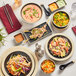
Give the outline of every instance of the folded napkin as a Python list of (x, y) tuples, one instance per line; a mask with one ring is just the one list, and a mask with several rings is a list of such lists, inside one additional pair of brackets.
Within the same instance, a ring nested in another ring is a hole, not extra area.
[(20, 29), (21, 28), (21, 24), (20, 23), (16, 17), (10, 5), (8, 4), (4, 5), (7, 7), (9, 13), (14, 25), (13, 24), (13, 29), (11, 26), (5, 13), (3, 7), (5, 6), (1, 7), (0, 8), (0, 17), (8, 33), (9, 34), (15, 31)]
[(73, 27), (72, 28), (72, 29), (76, 36), (76, 26), (75, 26)]

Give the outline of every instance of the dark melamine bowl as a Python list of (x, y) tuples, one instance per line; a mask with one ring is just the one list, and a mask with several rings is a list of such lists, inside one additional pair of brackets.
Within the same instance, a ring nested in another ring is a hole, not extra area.
[[(7, 50), (8, 51), (10, 51), (6, 53), (2, 61), (2, 70), (5, 76), (12, 76), (14, 75), (10, 74), (6, 66), (8, 61), (9, 61), (10, 57), (16, 55), (20, 54), (21, 55), (26, 57), (28, 61), (32, 62), (31, 63), (31, 66), (29, 71), (27, 72), (26, 73), (27, 76), (31, 75), (33, 73), (34, 69), (34, 60), (30, 53), (29, 52), (28, 53), (29, 49), (19, 46), (15, 47), (14, 47)], [(21, 73), (20, 76), (25, 76), (25, 75)]]
[[(8, 71), (6, 67), (8, 60), (9, 62), (10, 57), (16, 55), (20, 54), (20, 55), (28, 57), (27, 58), (27, 60), (31, 62), (31, 60), (29, 56), (25, 53), (20, 51), (15, 51), (17, 52), (13, 52), (9, 54), (5, 60), (4, 65), (6, 71), (10, 76), (14, 76), (12, 75), (8, 72)], [(26, 75), (30, 72), (29, 70), (27, 73), (26, 71)], [(24, 74), (19, 75), (22, 76), (23, 75), (24, 76)], [(32, 67), (32, 66), (31, 65), (31, 67)], [(30, 69), (31, 69), (31, 68), (30, 67)]]
[[(23, 21), (30, 24), (35, 23), (41, 19), (42, 17), (42, 13), (43, 15), (42, 9), (38, 4), (34, 3), (27, 3), (29, 4), (25, 4), (22, 8), (20, 14), (21, 12), (21, 16), (23, 20)], [(40, 8), (41, 12), (41, 16), (40, 19), (39, 19), (35, 22), (31, 22), (31, 23), (26, 21), (22, 16), (22, 11), (25, 6), (30, 5), (32, 4), (35, 5)]]
[(55, 27), (59, 29), (63, 29), (67, 27), (68, 26), (70, 21), (70, 17), (69, 14), (64, 11), (56, 11), (58, 12), (54, 13), (53, 17), (54, 19), (54, 15), (59, 12), (65, 13), (69, 19), (69, 23), (68, 21), (67, 25), (63, 26), (58, 26), (55, 24), (53, 19), (52, 18), (52, 23)]
[[(55, 34), (49, 37), (50, 38), (46, 41), (45, 48), (46, 52), (49, 57), (57, 61), (63, 61), (69, 59), (72, 55), (74, 51), (73, 48), (74, 44), (73, 46), (73, 42), (70, 37), (69, 37), (64, 34), (59, 33)], [(53, 39), (54, 38), (56, 37), (62, 37), (67, 39), (70, 44), (71, 48), (69, 50), (68, 54), (63, 57), (54, 56), (51, 51), (50, 49), (49, 51), (49, 44)]]

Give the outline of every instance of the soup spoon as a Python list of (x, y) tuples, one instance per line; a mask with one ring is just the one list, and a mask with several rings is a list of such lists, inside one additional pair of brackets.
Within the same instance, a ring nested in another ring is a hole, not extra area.
[(47, 10), (43, 4), (40, 5), (43, 7), (43, 8), (45, 12), (46, 16), (50, 16), (50, 12), (48, 11)]
[(61, 65), (59, 67), (60, 70), (64, 70), (68, 65), (75, 63), (74, 59), (73, 61), (70, 61), (69, 63)]

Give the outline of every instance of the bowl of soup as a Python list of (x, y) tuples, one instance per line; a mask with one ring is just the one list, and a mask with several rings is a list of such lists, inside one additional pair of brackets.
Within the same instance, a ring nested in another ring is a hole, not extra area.
[(54, 72), (55, 68), (55, 65), (54, 61), (48, 59), (44, 60), (41, 64), (41, 68), (44, 73), (49, 74), (53, 72)]
[(68, 26), (70, 19), (69, 15), (65, 12), (63, 11), (60, 11), (56, 12), (53, 16), (53, 21), (52, 22), (55, 27), (61, 29), (66, 28)]
[(30, 3), (26, 4), (22, 7), (21, 12), (21, 16), (24, 21), (28, 23), (34, 23), (40, 20), (42, 16), (42, 11), (41, 7), (37, 4), (33, 3)]

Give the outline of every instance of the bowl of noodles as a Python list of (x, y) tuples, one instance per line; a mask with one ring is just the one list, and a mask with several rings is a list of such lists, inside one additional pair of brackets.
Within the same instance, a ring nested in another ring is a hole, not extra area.
[(64, 11), (60, 11), (56, 12), (53, 16), (53, 21), (52, 22), (55, 27), (61, 29), (66, 28), (68, 26), (70, 19), (69, 14), (68, 14)]
[(34, 66), (34, 62), (33, 58), (30, 53), (26, 51), (27, 52), (20, 50), (22, 51), (14, 51), (10, 52), (7, 54), (5, 56), (2, 62), (2, 70), (5, 76), (28, 76), (32, 75), (33, 72), (35, 67)]

